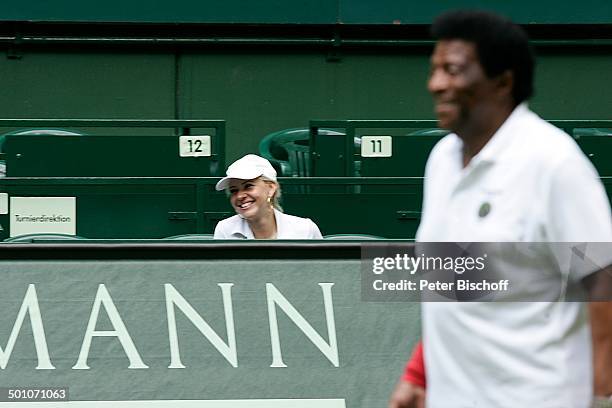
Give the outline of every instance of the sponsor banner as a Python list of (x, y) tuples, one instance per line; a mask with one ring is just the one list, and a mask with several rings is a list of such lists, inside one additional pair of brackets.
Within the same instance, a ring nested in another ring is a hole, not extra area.
[(71, 408), (346, 408), (344, 400), (337, 399), (248, 399), (246, 400), (201, 400), (179, 401), (166, 400), (132, 401), (82, 401), (58, 402), (10, 402), (0, 403), (0, 407), (7, 408), (62, 408), (66, 407)]
[(420, 333), (420, 312), (418, 303), (373, 304), (360, 300), (360, 260), (214, 260), (70, 260), (0, 261), (0, 388), (65, 389), (70, 402), (18, 402), (19, 406), (134, 407), (146, 406), (191, 407), (343, 408), (384, 406)]

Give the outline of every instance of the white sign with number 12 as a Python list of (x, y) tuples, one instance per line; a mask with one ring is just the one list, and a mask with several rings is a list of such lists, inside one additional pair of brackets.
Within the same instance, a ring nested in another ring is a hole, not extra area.
[(211, 156), (211, 137), (207, 135), (202, 135), (198, 136), (194, 135), (189, 135), (185, 136), (179, 136), (179, 153), (180, 157), (188, 157)]

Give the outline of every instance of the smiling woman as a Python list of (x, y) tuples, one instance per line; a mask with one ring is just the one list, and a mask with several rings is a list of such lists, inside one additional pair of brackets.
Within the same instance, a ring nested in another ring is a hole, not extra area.
[(319, 229), (312, 220), (284, 214), (279, 203), (281, 192), (280, 186), (277, 181), (276, 172), (268, 160), (256, 155), (250, 154), (238, 160), (229, 166), (226, 172), (226, 176), (215, 185), (217, 190), (227, 190), (230, 202), (237, 214), (221, 221), (217, 224), (214, 234), (214, 239), (322, 239)]

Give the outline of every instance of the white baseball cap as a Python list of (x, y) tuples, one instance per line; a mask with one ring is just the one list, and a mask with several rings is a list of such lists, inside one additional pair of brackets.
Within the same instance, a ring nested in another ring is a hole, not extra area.
[(218, 191), (226, 189), (228, 187), (230, 179), (250, 180), (262, 176), (266, 177), (268, 179), (276, 182), (277, 173), (268, 160), (257, 155), (252, 154), (248, 154), (230, 165), (227, 169), (226, 173), (226, 177), (222, 178), (216, 185), (216, 190)]

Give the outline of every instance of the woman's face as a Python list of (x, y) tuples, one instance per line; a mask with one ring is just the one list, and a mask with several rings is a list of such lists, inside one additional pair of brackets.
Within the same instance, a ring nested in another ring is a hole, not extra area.
[(231, 179), (229, 184), (230, 202), (237, 214), (248, 220), (253, 220), (273, 214), (271, 205), (267, 199), (273, 197), (276, 190), (276, 186), (274, 182), (265, 181), (261, 178), (257, 178), (252, 180)]

